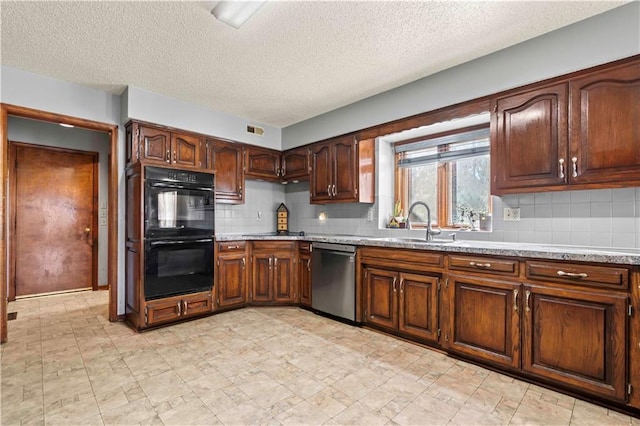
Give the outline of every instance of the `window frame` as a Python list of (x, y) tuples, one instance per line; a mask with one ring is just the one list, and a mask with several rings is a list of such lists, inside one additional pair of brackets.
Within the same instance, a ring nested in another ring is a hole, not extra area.
[[(452, 161), (437, 162), (437, 221), (432, 221), (432, 226), (443, 228), (456, 230), (465, 227), (462, 225), (457, 225), (453, 223), (449, 223), (449, 214), (453, 218), (454, 216), (450, 210), (450, 205), (449, 182), (452, 171)], [(409, 167), (399, 167), (399, 161), (407, 152), (402, 152), (394, 154), (394, 199), (400, 201), (405, 211), (405, 215), (408, 215), (409, 203), (409, 188), (411, 187)], [(395, 143), (394, 146), (405, 145), (430, 139), (434, 139), (457, 134), (490, 128), (489, 123), (486, 123), (457, 129), (421, 137), (413, 138), (401, 141)], [(426, 228), (426, 222), (411, 222), (412, 228)], [(450, 144), (438, 145), (438, 152), (447, 152)], [(492, 213), (492, 197), (489, 193), (488, 206), (489, 213)], [(491, 155), (489, 152), (489, 163)]]

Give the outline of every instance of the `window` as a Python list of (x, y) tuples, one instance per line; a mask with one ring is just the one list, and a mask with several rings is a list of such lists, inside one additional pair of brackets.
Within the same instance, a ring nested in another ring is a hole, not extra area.
[[(399, 141), (394, 144), (396, 171), (395, 199), (400, 200), (407, 214), (409, 208), (415, 201), (422, 201), (429, 205), (431, 212), (431, 223), (444, 228), (467, 227), (478, 229), (480, 219), (491, 212), (489, 144), (489, 128), (487, 123), (439, 134)], [(413, 225), (426, 226), (426, 209), (416, 207), (410, 219)]]

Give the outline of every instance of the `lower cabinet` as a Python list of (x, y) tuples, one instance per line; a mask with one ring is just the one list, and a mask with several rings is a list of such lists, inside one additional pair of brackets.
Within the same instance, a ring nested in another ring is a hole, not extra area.
[(562, 289), (533, 285), (524, 285), (523, 340), (522, 369), (530, 374), (579, 388), (593, 394), (622, 401), (627, 397), (626, 365), (627, 326), (627, 297), (622, 295), (595, 293)]
[(311, 269), (311, 244), (307, 242), (303, 242), (299, 244), (298, 255), (298, 277), (299, 299), (300, 304), (304, 306), (310, 307), (312, 302), (311, 295), (311, 278), (312, 274)]
[(250, 302), (255, 303), (295, 303), (297, 295), (294, 264), (296, 259), (294, 242), (254, 242), (251, 257), (251, 281)]
[(144, 311), (145, 323), (148, 327), (189, 317), (212, 312), (212, 296), (211, 292), (196, 293), (151, 301), (146, 302)]
[(365, 316), (365, 322), (389, 329), (396, 330), (408, 335), (427, 341), (438, 342), (438, 297), (439, 277), (433, 276), (399, 272), (371, 267), (364, 267), (363, 274), (366, 297)]
[(247, 301), (247, 257), (245, 247), (246, 242), (224, 242), (218, 244), (217, 268), (215, 284), (217, 297), (216, 300), (216, 305), (218, 309), (244, 306)]
[(515, 368), (520, 368), (520, 310), (519, 306), (520, 284), (506, 281), (460, 275), (450, 275), (447, 280), (448, 296), (450, 301), (448, 322), (449, 328), (444, 340), (444, 346), (451, 350), (475, 357), (482, 360)]

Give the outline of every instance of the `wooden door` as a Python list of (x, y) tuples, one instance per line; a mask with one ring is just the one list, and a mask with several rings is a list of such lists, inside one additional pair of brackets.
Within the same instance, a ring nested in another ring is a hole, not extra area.
[[(612, 70), (599, 71), (570, 82), (571, 104), (571, 149), (570, 182), (575, 183), (587, 183), (640, 181), (640, 63), (635, 63)], [(575, 170), (573, 162), (575, 157)]]
[(259, 179), (271, 181), (279, 181), (281, 172), (280, 167), (280, 152), (268, 149), (250, 146), (245, 147), (245, 164), (246, 168), (245, 173), (245, 177), (253, 177)]
[(12, 274), (14, 295), (19, 296), (85, 288), (96, 288), (97, 272), (97, 176), (98, 154), (87, 152), (11, 143), (15, 170), (12, 182), (12, 212), (14, 227), (14, 258)]
[(390, 271), (366, 267), (364, 270), (366, 295), (365, 322), (393, 329), (398, 329), (397, 294), (398, 274)]
[(313, 145), (311, 149), (311, 164), (310, 195), (311, 203), (323, 202), (331, 199), (331, 190), (330, 185), (332, 185), (333, 168), (331, 150), (331, 144), (325, 143)]
[(198, 169), (202, 167), (202, 153), (203, 147), (201, 139), (195, 136), (189, 135), (172, 133), (171, 138), (171, 146), (173, 151), (172, 155), (172, 164), (184, 168)]
[(218, 261), (218, 281), (213, 285), (217, 285), (218, 307), (222, 308), (246, 303), (246, 264), (244, 252), (238, 253), (220, 255)]
[(334, 200), (346, 201), (348, 200), (357, 201), (358, 169), (357, 144), (353, 137), (346, 137), (334, 142), (333, 155), (334, 168), (333, 177), (333, 185), (334, 183), (333, 196)]
[(145, 303), (144, 314), (144, 326), (150, 326), (168, 322), (176, 321), (180, 318), (183, 307), (182, 306), (182, 299), (179, 297), (162, 299)]
[(300, 303), (305, 306), (311, 306), (311, 258), (310, 254), (304, 253), (306, 254), (300, 254), (300, 257), (298, 267), (298, 280), (300, 299)]
[(462, 276), (449, 276), (449, 287), (450, 295), (448, 348), (484, 360), (516, 368), (520, 367), (520, 345), (519, 284), (482, 278)]
[(243, 164), (244, 158), (242, 145), (232, 143), (213, 139), (207, 139), (207, 168), (215, 173), (215, 182), (216, 202), (230, 204), (242, 204), (244, 201), (244, 177)]
[(162, 164), (167, 165), (171, 163), (171, 144), (170, 133), (164, 130), (141, 125), (139, 128), (139, 149), (141, 150), (140, 159), (148, 163)]
[(281, 164), (282, 172), (282, 177), (287, 180), (295, 179), (302, 180), (309, 180), (309, 149), (306, 147), (301, 147), (283, 152)]
[(437, 331), (438, 327), (438, 286), (439, 278), (431, 276), (401, 273), (400, 275), (399, 294), (399, 330), (403, 332), (425, 340), (437, 343), (438, 339)]
[(526, 188), (550, 186), (563, 184), (567, 182), (570, 161), (567, 157), (568, 138), (567, 129), (567, 83), (559, 84), (496, 100), (496, 111), (494, 119), (495, 135), (493, 139), (491, 156), (492, 162), (492, 193), (499, 194)]
[(273, 300), (272, 272), (273, 264), (273, 259), (271, 254), (252, 254), (252, 267), (251, 286), (252, 290), (251, 299), (252, 302), (272, 302)]
[(541, 286), (524, 285), (523, 361), (522, 367), (526, 372), (558, 382), (576, 387), (593, 394), (624, 401), (626, 396), (627, 297), (623, 295), (594, 293), (564, 290)]
[(290, 254), (277, 253), (274, 255), (273, 266), (273, 277), (274, 301), (279, 302), (285, 302), (290, 303), (294, 302), (296, 294), (295, 284), (296, 284), (294, 272), (294, 257)]

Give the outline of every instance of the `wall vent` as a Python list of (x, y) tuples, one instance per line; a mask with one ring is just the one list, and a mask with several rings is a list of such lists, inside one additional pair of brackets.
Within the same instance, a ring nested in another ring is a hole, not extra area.
[(264, 130), (263, 128), (251, 125), (247, 125), (247, 132), (259, 136), (263, 136), (264, 132)]

